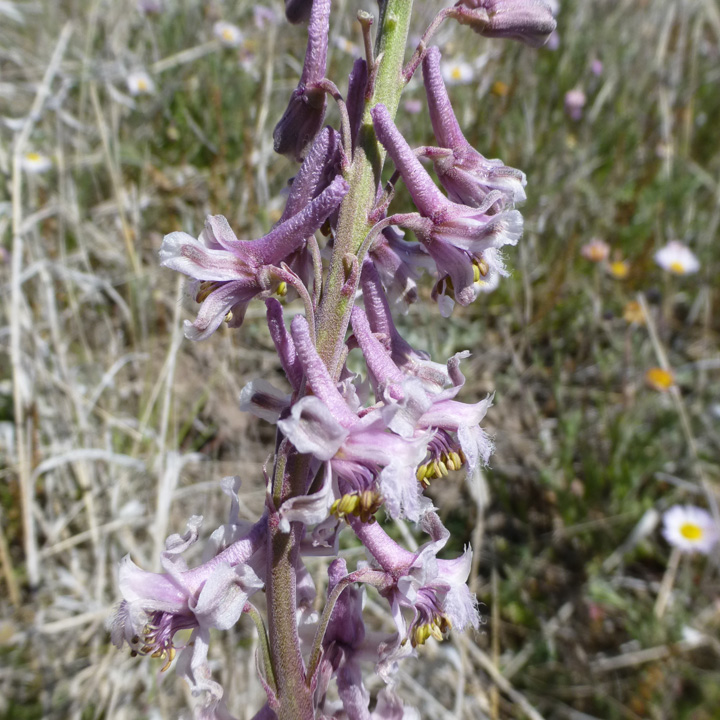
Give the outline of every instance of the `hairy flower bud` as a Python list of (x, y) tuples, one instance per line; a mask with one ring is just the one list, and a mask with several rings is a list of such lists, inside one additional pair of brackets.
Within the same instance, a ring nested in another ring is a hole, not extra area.
[(507, 38), (519, 41), (536, 48), (543, 46), (556, 26), (550, 6), (543, 0), (461, 0), (460, 5), (453, 10), (453, 15), (460, 23), (468, 25), (476, 32), (486, 37), (497, 38)]
[(317, 85), (325, 76), (327, 60), (329, 21), (331, 0), (315, 0), (312, 6), (308, 31), (308, 40), (302, 75), (297, 88), (293, 91), (287, 108), (283, 116), (276, 126), (273, 134), (275, 151), (299, 160), (303, 157), (306, 149), (320, 130), (325, 116), (326, 102), (325, 91)]

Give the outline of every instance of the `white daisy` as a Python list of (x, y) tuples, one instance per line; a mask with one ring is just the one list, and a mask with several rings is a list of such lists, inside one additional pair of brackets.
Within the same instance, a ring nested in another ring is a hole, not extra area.
[(672, 241), (655, 253), (655, 260), (659, 266), (668, 272), (679, 275), (683, 275), (695, 273), (699, 270), (700, 264), (694, 253), (685, 245), (678, 241)]
[(472, 81), (475, 76), (475, 71), (472, 65), (466, 62), (459, 60), (460, 61), (441, 63), (441, 73), (446, 85), (466, 84)]
[(223, 21), (217, 21), (213, 27), (213, 35), (219, 40), (221, 44), (227, 47), (237, 47), (241, 45), (243, 41), (243, 36), (239, 27), (233, 24)]
[(718, 531), (713, 517), (704, 509), (694, 506), (685, 506), (675, 505), (667, 510), (663, 516), (663, 535), (669, 544), (683, 552), (697, 552), (708, 555), (718, 540)]
[(130, 73), (127, 78), (127, 86), (131, 95), (136, 96), (144, 94), (154, 94), (155, 90), (155, 84), (151, 77), (144, 71), (139, 70)]
[(28, 173), (37, 174), (43, 173), (49, 170), (52, 166), (52, 161), (48, 157), (36, 152), (29, 152), (23, 155), (21, 163), (22, 168)]

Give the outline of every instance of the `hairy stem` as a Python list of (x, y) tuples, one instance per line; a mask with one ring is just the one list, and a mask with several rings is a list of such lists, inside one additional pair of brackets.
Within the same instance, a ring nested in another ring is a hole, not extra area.
[(383, 4), (378, 30), (376, 58), (380, 59), (374, 79), (373, 94), (366, 107), (353, 160), (345, 175), (351, 187), (341, 206), (334, 249), (317, 323), (318, 340), (317, 347), (332, 376), (337, 378), (340, 368), (340, 360), (347, 324), (347, 309), (353, 298), (341, 292), (346, 280), (344, 257), (357, 254), (373, 223), (368, 216), (374, 205), (386, 152), (375, 137), (370, 111), (375, 104), (382, 103), (387, 107), (391, 117), (395, 116), (404, 84), (402, 73), (404, 56), (413, 4), (412, 0), (388, 0)]

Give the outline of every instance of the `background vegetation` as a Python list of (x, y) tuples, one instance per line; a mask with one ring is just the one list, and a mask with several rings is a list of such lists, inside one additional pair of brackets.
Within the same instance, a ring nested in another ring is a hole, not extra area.
[[(662, 510), (677, 502), (707, 506), (716, 496), (720, 471), (719, 232), (720, 220), (720, 12), (714, 0), (561, 0), (555, 51), (481, 39), (463, 27), (446, 27), (438, 39), (446, 59), (470, 63), (472, 79), (450, 89), (461, 123), (478, 150), (527, 172), (526, 233), (518, 248), (507, 253), (512, 278), (446, 323), (429, 302), (414, 306), (404, 321), (416, 346), (429, 348), (437, 360), (469, 347), (465, 399), (496, 392), (486, 424), (498, 441), (482, 494), (471, 496), (459, 477), (433, 483), (457, 543), (476, 547), (473, 586), (486, 607), (487, 621), (480, 634), (428, 646), (400, 673), (400, 692), (429, 718), (708, 719), (720, 717), (720, 588), (717, 557), (683, 557), (674, 578), (666, 575), (670, 551), (656, 527)], [(243, 383), (258, 375), (283, 382), (258, 306), (239, 333), (222, 332), (200, 345), (182, 339), (182, 321), (195, 311), (177, 276), (157, 266), (162, 234), (178, 229), (197, 234), (207, 213), (226, 215), (240, 237), (260, 237), (281, 214), (285, 184), (296, 168), (272, 152), (271, 131), (298, 77), (304, 30), (267, 22), (256, 28), (252, 1), (167, 0), (165, 13), (144, 17), (131, 0), (0, 1), (0, 558), (0, 719), (173, 718), (191, 706), (183, 684), (151, 659), (135, 659), (111, 646), (103, 624), (118, 595), (114, 568), (124, 553), (151, 569), (167, 534), (182, 531), (189, 514), (204, 514), (207, 533), (223, 521), (229, 507), (217, 481), (230, 473), (243, 476), (243, 513), (254, 518), (263, 506), (262, 465), (272, 444), (273, 429), (239, 413), (236, 400)], [(253, 630), (244, 623), (213, 645), (216, 669), (240, 718), (250, 718), (263, 699), (255, 674)], [(349, 18), (370, 4), (338, 0), (330, 77), (343, 78), (353, 60), (345, 45), (361, 41)], [(669, 277), (653, 261), (653, 252), (673, 238), (689, 244), (702, 262), (698, 275)], [(580, 247), (596, 236), (630, 267), (624, 280), (580, 256)], [(13, 174), (13, 153), (29, 117), (26, 148), (53, 159), (50, 171)], [(211, 31), (218, 18), (241, 25), (246, 39), (238, 49), (222, 48)], [(660, 394), (643, 381), (648, 368), (667, 362), (676, 373), (676, 388)], [(431, 143), (430, 121), (405, 109), (398, 124), (418, 144)], [(131, 96), (125, 79), (141, 67), (155, 80), (155, 93)], [(565, 92), (581, 88), (587, 99), (581, 120), (570, 120), (564, 108)], [(418, 2), (418, 32), (441, 3)], [(636, 323), (625, 319), (627, 303), (640, 300), (647, 311)], [(381, 604), (371, 597), (367, 609), (379, 626), (388, 622)], [(414, 82), (405, 97), (424, 101), (422, 86)], [(322, 589), (323, 566), (312, 566)], [(283, 3), (267, 1), (279, 18)]]

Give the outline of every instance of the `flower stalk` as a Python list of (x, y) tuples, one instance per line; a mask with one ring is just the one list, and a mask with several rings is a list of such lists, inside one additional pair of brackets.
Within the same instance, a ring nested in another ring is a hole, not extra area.
[[(466, 381), (459, 365), (470, 353), (462, 350), (442, 364), (408, 344), (394, 324), (392, 310), (416, 301), (424, 274), (433, 276), (432, 295), (443, 315), (493, 289), (505, 271), (500, 249), (519, 240), (523, 220), (513, 205), (524, 198), (525, 175), (494, 160), (488, 160), (465, 141), (439, 70), (440, 49), (427, 46), (440, 22), (453, 18), (488, 37), (510, 37), (536, 46), (555, 26), (542, 0), (464, 0), (439, 12), (404, 69), (413, 0), (381, 0), (378, 20), (360, 12), (365, 57), (355, 59), (345, 98), (327, 74), (331, 0), (285, 0), (286, 17), (293, 23), (309, 23), (303, 73), (274, 132), (275, 149), (301, 162), (280, 220), (264, 237), (250, 242), (236, 238), (225, 217), (210, 216), (199, 239), (177, 231), (166, 236), (159, 254), (163, 265), (191, 277), (191, 294), (200, 305), (196, 321), (186, 323), (187, 338), (204, 341), (222, 325), (239, 328), (250, 301), (264, 299), (268, 329), (291, 390), (289, 394), (258, 378), (240, 392), (240, 408), (277, 427), (274, 457), (266, 472), (265, 514), (253, 525), (239, 517), (239, 478), (225, 478), (222, 488), (231, 498), (230, 518), (208, 538), (203, 563), (190, 569), (183, 554), (199, 540), (202, 517), (192, 516), (186, 534), (169, 536), (162, 557), (163, 573), (147, 573), (124, 558), (118, 577), (123, 600), (110, 626), (114, 643), (177, 666), (201, 700), (197, 716), (203, 720), (232, 719), (222, 686), (213, 680), (207, 656), (212, 630), (227, 630), (249, 614), (259, 636), (258, 677), (268, 697), (254, 720), (397, 720), (414, 715), (388, 687), (373, 702), (363, 683), (361, 661), (373, 661), (380, 676), (390, 684), (401, 659), (419, 653), (426, 642), (442, 641), (452, 629), (479, 626), (477, 602), (466, 585), (472, 562), (469, 548), (454, 559), (437, 558), (450, 537), (425, 490), (457, 471), (471, 482), (494, 448), (481, 426), (493, 397), (468, 404), (457, 399)], [(421, 62), (436, 145), (413, 149), (396, 117), (402, 91)], [(396, 632), (380, 638), (365, 630), (362, 614), (363, 590), (372, 585), (388, 603)], [(379, 510), (394, 521), (415, 523), (429, 538), (416, 552), (406, 549), (383, 529)], [(339, 553), (339, 536), (346, 528), (367, 551), (370, 562), (350, 571)], [(320, 603), (305, 558), (329, 556), (327, 597)], [(338, 102), (341, 129), (322, 128), (328, 93)], [(403, 180), (415, 205), (395, 212), (394, 184)], [(364, 356), (366, 384), (345, 364), (350, 351)], [(395, 166), (388, 190), (381, 189), (383, 166), (388, 158)], [(266, 595), (266, 622), (251, 597), (260, 591)], [(176, 647), (174, 637), (179, 630), (191, 630), (190, 642)], [(419, 160), (429, 160), (444, 192)], [(320, 235), (330, 236), (321, 255)]]

